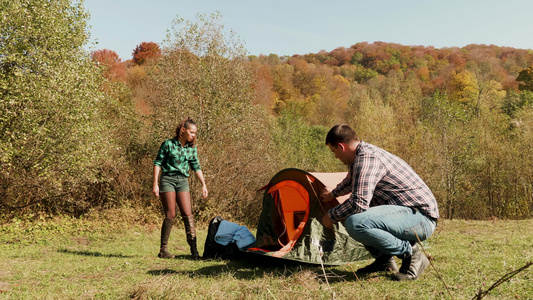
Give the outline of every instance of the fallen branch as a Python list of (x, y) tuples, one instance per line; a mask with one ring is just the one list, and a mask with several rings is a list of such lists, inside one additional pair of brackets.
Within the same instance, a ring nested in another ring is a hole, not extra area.
[[(446, 289), (451, 299), (454, 299), (453, 295), (450, 290), (448, 286), (441, 275), (440, 274), (437, 269), (432, 262), (432, 260), (429, 260), (430, 264), (435, 272), (437, 276), (438, 279), (442, 282)], [(429, 258), (429, 256), (422, 244), (422, 243), (416, 232), (416, 231), (414, 232), (418, 241), (418, 244), (421, 248), (427, 258)]]
[(479, 292), (471, 299), (473, 300), (477, 299), (477, 300), (481, 299), (488, 294), (494, 289), (498, 286), (507, 281), (508, 281), (514, 276), (523, 271), (532, 265), (533, 265), (533, 262), (528, 262), (527, 264), (522, 267), (516, 270), (506, 274), (498, 280), (490, 287), (486, 290), (484, 291), (480, 288)]
[(325, 269), (323, 263), (322, 259), (323, 253), (322, 247), (320, 245), (316, 245), (319, 251), (319, 254), (320, 262), (323, 272), (326, 283), (331, 294), (332, 299), (336, 299), (335, 297), (335, 293), (329, 284), (329, 283)]

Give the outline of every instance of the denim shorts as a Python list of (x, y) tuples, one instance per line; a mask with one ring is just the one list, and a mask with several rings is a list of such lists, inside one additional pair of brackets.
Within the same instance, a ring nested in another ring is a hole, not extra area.
[(188, 192), (189, 188), (188, 177), (185, 176), (181, 174), (171, 175), (167, 175), (163, 174), (160, 179), (159, 188), (160, 186), (160, 193), (171, 192)]

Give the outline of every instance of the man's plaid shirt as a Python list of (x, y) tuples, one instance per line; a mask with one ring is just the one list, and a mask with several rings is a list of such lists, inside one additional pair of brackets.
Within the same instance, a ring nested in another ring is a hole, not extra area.
[(196, 146), (192, 147), (186, 144), (183, 148), (180, 142), (174, 138), (165, 140), (161, 145), (160, 149), (154, 161), (154, 165), (157, 165), (161, 167), (163, 174), (181, 174), (188, 177), (189, 175), (189, 166), (195, 172), (201, 169), (197, 154), (197, 150)]
[(349, 168), (348, 176), (331, 192), (335, 197), (351, 193), (350, 198), (343, 203), (331, 209), (328, 213), (331, 219), (338, 221), (343, 220), (353, 214), (365, 211), (371, 206), (386, 205), (397, 205), (415, 208), (425, 215), (435, 219), (440, 218), (436, 200), (430, 189), (409, 165), (402, 159), (376, 146), (361, 141), (357, 147), (354, 162)]

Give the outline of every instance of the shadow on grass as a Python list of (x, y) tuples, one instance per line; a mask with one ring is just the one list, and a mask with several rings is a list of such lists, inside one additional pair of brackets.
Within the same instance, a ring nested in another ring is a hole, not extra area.
[(158, 276), (169, 275), (181, 273), (171, 269), (166, 268), (168, 269), (156, 270), (151, 270), (147, 272), (149, 274), (154, 276)]
[(191, 256), (192, 255), (175, 255), (175, 259), (182, 260), (190, 260), (192, 259)]
[[(316, 277), (323, 278), (325, 274), (320, 265), (303, 263), (289, 260), (264, 256), (258, 256), (250, 255), (243, 258), (232, 260), (222, 260), (218, 259), (208, 260), (202, 260), (199, 262), (220, 262), (220, 264), (202, 267), (197, 269), (181, 270), (176, 270), (168, 268), (160, 270), (151, 270), (147, 273), (154, 276), (170, 275), (174, 274), (179, 275), (186, 275), (192, 277), (216, 277), (225, 273), (229, 274), (238, 279), (244, 279), (253, 280), (263, 278), (267, 276), (284, 277), (291, 276), (303, 271), (315, 273)], [(376, 280), (376, 277), (386, 278), (387, 274), (384, 272), (378, 276), (366, 276), (357, 275), (352, 272), (333, 269), (335, 267), (325, 267), (325, 271), (328, 277), (329, 282)], [(190, 259), (190, 255), (180, 255), (175, 258), (187, 260)]]
[(104, 254), (99, 252), (89, 251), (75, 251), (67, 249), (61, 249), (57, 252), (68, 254), (71, 254), (83, 256), (100, 257), (106, 257), (125, 258), (131, 258), (134, 257), (129, 255), (115, 254)]
[(302, 270), (302, 266), (292, 265), (279, 265), (275, 266), (271, 265), (258, 264), (247, 260), (234, 260), (226, 261), (220, 260), (224, 264), (203, 267), (195, 270), (179, 270), (179, 271), (167, 268), (160, 270), (152, 270), (148, 271), (148, 274), (156, 276), (164, 275), (177, 274), (187, 275), (191, 277), (214, 277), (219, 276), (224, 273), (229, 273), (236, 278), (241, 279), (249, 279), (251, 280), (259, 278), (263, 278), (265, 274), (276, 276), (284, 276), (296, 273)]
[(361, 274), (354, 271), (336, 270), (329, 270), (331, 271), (326, 270), (328, 277), (328, 281), (331, 283), (348, 281), (346, 282), (365, 282), (369, 281), (374, 282), (384, 280), (388, 281), (392, 281), (394, 276), (394, 272), (378, 272), (370, 274)]

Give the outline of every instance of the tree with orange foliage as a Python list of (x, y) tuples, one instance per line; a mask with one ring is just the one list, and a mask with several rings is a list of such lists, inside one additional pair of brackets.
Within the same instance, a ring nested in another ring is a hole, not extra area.
[(110, 80), (116, 80), (125, 82), (127, 78), (127, 74), (125, 65), (121, 60), (116, 52), (112, 50), (106, 49), (102, 49), (91, 52), (91, 58), (99, 63), (99, 65), (104, 67), (104, 77)]
[(343, 47), (338, 47), (329, 53), (330, 56), (334, 58), (338, 62), (337, 65), (340, 66), (347, 64), (349, 64), (355, 51), (354, 49), (350, 48), (347, 49)]
[(275, 99), (274, 98), (272, 70), (271, 66), (267, 64), (263, 64), (252, 62), (251, 64), (253, 69), (255, 72), (255, 82), (253, 86), (255, 94), (255, 103), (261, 104), (264, 107), (269, 110), (273, 108)]
[(102, 64), (106, 65), (110, 65), (114, 63), (118, 63), (122, 61), (121, 60), (116, 52), (112, 50), (106, 49), (100, 49), (102, 50), (97, 50), (92, 52), (91, 54), (91, 58), (97, 61)]
[(133, 61), (136, 65), (140, 65), (144, 64), (147, 60), (160, 58), (161, 54), (161, 50), (157, 43), (151, 42), (143, 42), (137, 46), (134, 50), (132, 54), (133, 56)]

